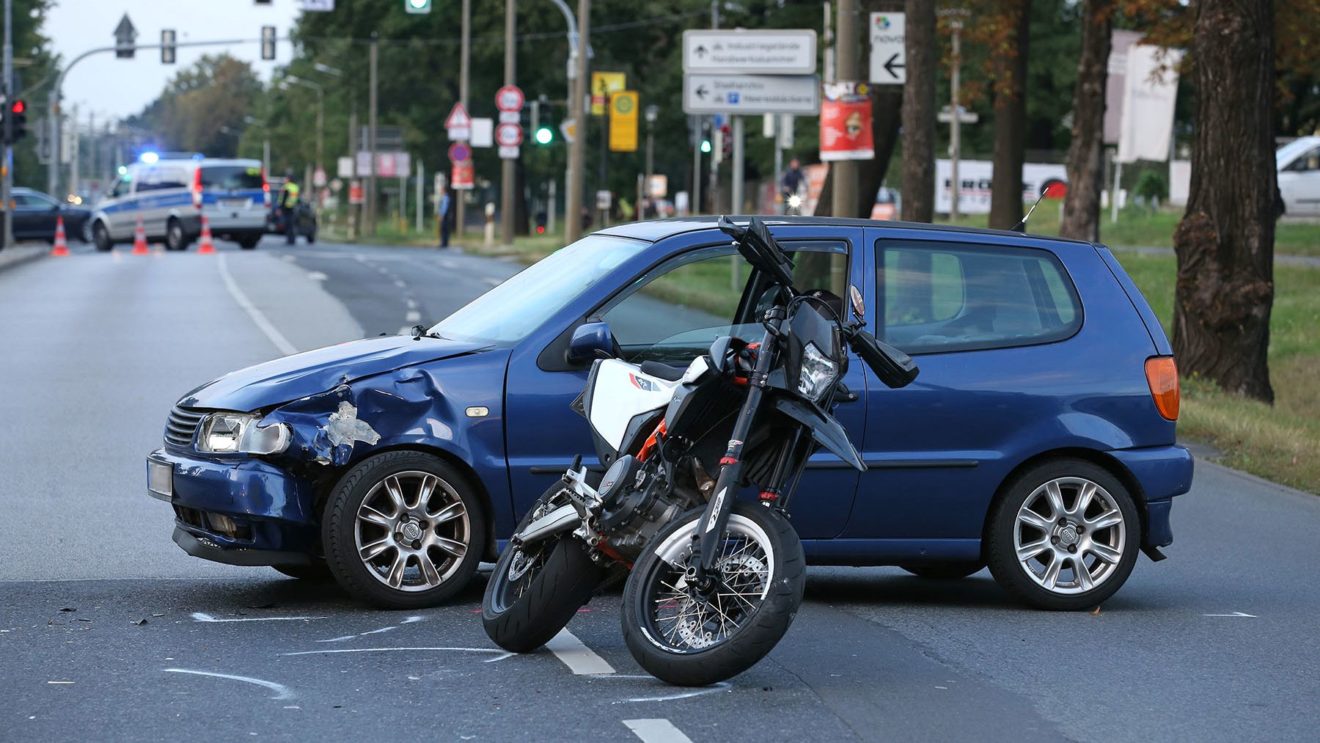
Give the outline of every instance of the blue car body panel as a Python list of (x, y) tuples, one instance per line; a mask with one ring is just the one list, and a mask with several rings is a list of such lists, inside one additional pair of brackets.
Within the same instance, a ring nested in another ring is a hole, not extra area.
[[(1143, 371), (1146, 358), (1168, 354), (1168, 342), (1149, 307), (1108, 250), (1095, 245), (1015, 234), (837, 220), (773, 225), (778, 240), (824, 240), (850, 246), (849, 281), (861, 291), (876, 325), (882, 301), (876, 279), (877, 250), (887, 242), (1027, 247), (1049, 252), (1071, 278), (1083, 317), (1073, 336), (1050, 343), (916, 355), (922, 374), (907, 388), (889, 390), (857, 359), (850, 364), (845, 383), (861, 397), (835, 410), (869, 469), (859, 474), (825, 451), (814, 453), (793, 505), (793, 522), (813, 563), (881, 564), (915, 560), (976, 560), (989, 507), (1005, 481), (1027, 463), (1063, 452), (1092, 457), (1130, 483), (1144, 510), (1143, 541), (1147, 547), (1170, 543), (1169, 499), (1190, 489), (1193, 460), (1175, 441), (1174, 424), (1157, 414)], [(585, 385), (586, 371), (543, 369), (543, 352), (645, 272), (682, 252), (729, 244), (708, 220), (639, 223), (610, 229), (605, 233), (655, 242), (621, 263), (517, 344), (502, 348), (440, 338), (387, 337), (356, 341), (280, 359), (226, 375), (185, 395), (179, 404), (190, 409), (259, 411), (267, 423), (286, 422), (294, 434), (290, 448), (276, 458), (208, 457), (167, 448), (151, 455), (174, 466), (175, 505), (240, 516), (263, 524), (250, 545), (226, 545), (254, 550), (316, 552), (317, 501), (337, 475), (373, 452), (402, 448), (436, 451), (467, 471), (488, 499), (494, 538), (506, 538), (525, 509), (581, 454), (590, 465), (594, 451), (587, 423), (568, 407)], [(346, 409), (380, 438), (334, 444), (326, 433), (331, 416)], [(288, 532), (274, 537), (265, 527), (282, 525)], [(470, 418), (466, 410), (486, 407), (486, 415)]]

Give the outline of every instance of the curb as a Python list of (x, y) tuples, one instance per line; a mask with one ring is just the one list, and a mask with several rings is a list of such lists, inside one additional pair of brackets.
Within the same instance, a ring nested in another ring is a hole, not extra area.
[(0, 250), (0, 272), (49, 255), (49, 249), (45, 247), (18, 245)]

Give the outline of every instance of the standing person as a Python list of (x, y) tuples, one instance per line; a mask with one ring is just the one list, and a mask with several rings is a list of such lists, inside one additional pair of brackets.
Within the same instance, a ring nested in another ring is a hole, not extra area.
[[(796, 158), (792, 158), (781, 180), (781, 190), (782, 200), (787, 214), (790, 205), (795, 210), (800, 207), (802, 193), (805, 188), (806, 179), (800, 167), (800, 161)], [(789, 204), (793, 196), (798, 196), (798, 205)]]
[(284, 225), (287, 244), (291, 245), (295, 243), (298, 231), (297, 216), (297, 211), (300, 195), (300, 188), (297, 182), (293, 171), (289, 169), (286, 173), (286, 181), (281, 188), (277, 205), (280, 212), (280, 218)]
[(452, 199), (447, 188), (441, 191), (437, 201), (436, 214), (440, 238), (439, 248), (447, 248), (449, 244), (451, 228)]

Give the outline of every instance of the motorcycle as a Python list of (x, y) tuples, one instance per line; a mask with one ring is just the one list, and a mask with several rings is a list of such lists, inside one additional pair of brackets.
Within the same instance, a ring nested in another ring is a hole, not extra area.
[[(573, 407), (588, 420), (604, 475), (592, 472), (577, 458), (562, 478), (533, 504), (500, 556), (483, 597), (483, 625), (494, 643), (512, 652), (531, 652), (554, 637), (611, 574), (627, 571), (622, 622), (626, 644), (639, 666), (672, 685), (703, 686), (733, 677), (760, 661), (786, 633), (803, 598), (805, 561), (800, 540), (788, 520), (787, 513), (810, 454), (821, 446), (858, 471), (866, 468), (840, 423), (831, 414), (836, 403), (856, 398), (842, 383), (851, 347), (889, 388), (906, 386), (919, 372), (910, 357), (865, 332), (861, 292), (850, 286), (851, 320), (846, 320), (842, 299), (825, 291), (803, 292), (793, 284), (793, 263), (755, 217), (744, 228), (722, 216), (718, 228), (731, 237), (741, 256), (767, 279), (756, 310), (765, 332), (758, 341), (722, 336), (684, 369), (646, 360), (638, 366), (614, 357), (595, 359), (585, 388)], [(736, 497), (746, 488), (755, 488), (755, 503)]]

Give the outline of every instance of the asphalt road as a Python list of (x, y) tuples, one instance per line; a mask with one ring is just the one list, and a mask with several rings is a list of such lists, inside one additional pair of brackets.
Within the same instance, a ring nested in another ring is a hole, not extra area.
[(269, 569), (227, 567), (189, 558), (170, 542), (170, 509), (144, 494), (143, 455), (158, 444), (163, 418), (178, 395), (216, 375), (278, 354), (434, 321), (518, 269), (511, 263), (434, 250), (323, 245), (289, 248), (270, 241), (252, 253), (222, 243), (220, 254), (101, 255), (80, 248), (68, 259), (45, 259), (0, 271), (0, 700), (0, 740), (474, 739), (815, 740), (1315, 740), (1314, 700), (1320, 696), (1320, 587), (1312, 568), (1320, 562), (1320, 500), (1201, 462), (1193, 492), (1175, 501), (1175, 544), (1159, 565), (1142, 558), (1127, 585), (1097, 613), (1059, 614), (1024, 610), (1008, 600), (984, 571), (961, 582), (929, 582), (889, 569), (811, 569), (806, 602), (788, 635), (765, 662), (722, 686), (699, 690), (673, 689), (643, 675), (622, 643), (617, 592), (600, 595), (577, 617), (553, 650), (509, 658), (486, 639), (477, 617), (481, 581), (450, 606), (412, 613), (375, 611), (349, 602), (335, 587), (288, 580)]

